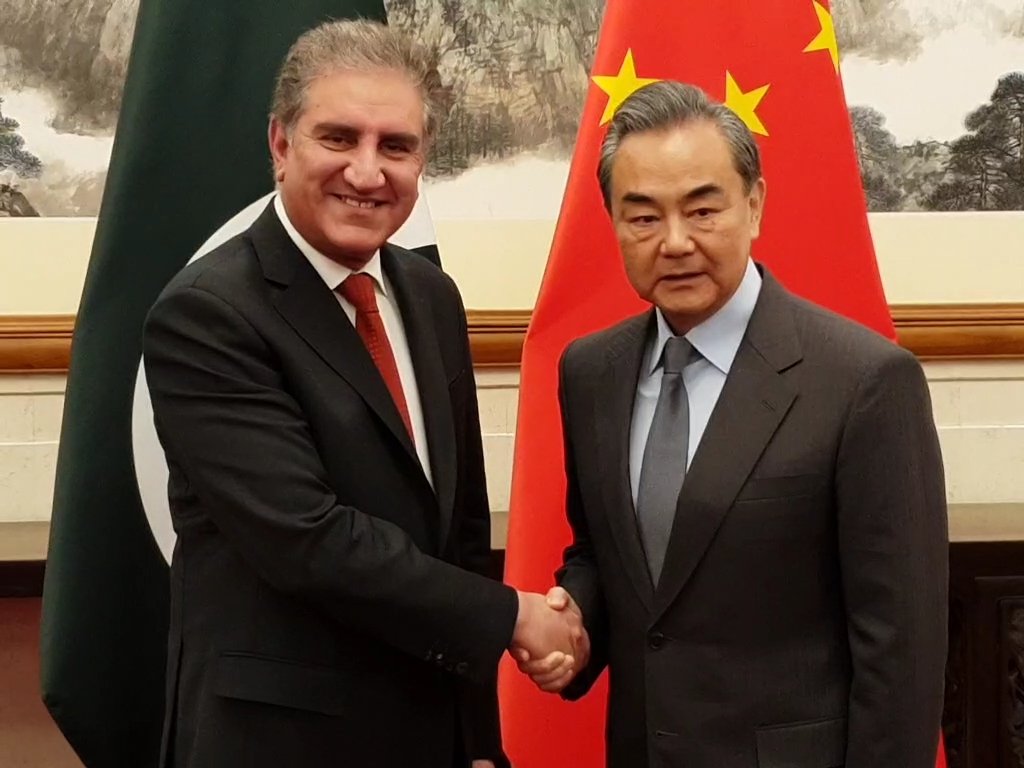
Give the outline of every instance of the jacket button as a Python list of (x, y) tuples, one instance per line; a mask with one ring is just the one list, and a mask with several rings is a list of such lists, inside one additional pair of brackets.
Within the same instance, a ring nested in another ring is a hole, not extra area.
[(659, 632), (654, 632), (649, 635), (648, 641), (649, 647), (653, 650), (658, 650), (663, 646), (666, 640), (665, 636)]
[(464, 675), (467, 671), (469, 666), (467, 662), (460, 662), (454, 667), (457, 674)]

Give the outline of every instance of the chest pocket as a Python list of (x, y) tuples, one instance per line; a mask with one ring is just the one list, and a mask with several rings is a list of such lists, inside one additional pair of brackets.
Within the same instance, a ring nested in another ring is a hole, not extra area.
[(751, 477), (745, 484), (736, 499), (737, 503), (752, 501), (759, 501), (816, 495), (825, 488), (825, 477), (815, 474), (796, 475), (767, 477)]

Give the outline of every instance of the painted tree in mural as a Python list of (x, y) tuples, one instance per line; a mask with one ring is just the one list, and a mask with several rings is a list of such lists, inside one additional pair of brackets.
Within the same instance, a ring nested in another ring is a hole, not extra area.
[(3, 98), (0, 96), (0, 171), (11, 170), (20, 178), (31, 178), (38, 177), (42, 170), (42, 165), (39, 159), (24, 149), (24, 139), (16, 132), (20, 124), (12, 118), (3, 116)]
[(1003, 76), (999, 81), (993, 94), (992, 101), (997, 113), (994, 121), (1001, 127), (999, 143), (1003, 151), (1002, 171), (1006, 179), (1004, 199), (1000, 201), (1003, 208), (1024, 209), (1024, 72), (1015, 72)]
[(1009, 210), (1024, 209), (1024, 72), (1014, 72), (1000, 78), (989, 102), (970, 113), (965, 120), (966, 134), (953, 142), (948, 166), (949, 180), (939, 185), (928, 199), (931, 210)]
[(24, 140), (17, 132), (19, 125), (14, 119), (3, 115), (2, 108), (3, 100), (0, 96), (0, 217), (38, 216), (37, 212), (22, 193), (13, 185), (16, 178), (30, 178), (39, 176), (42, 170), (42, 165), (39, 159), (24, 149)]
[(908, 145), (899, 145), (895, 137), (885, 126), (885, 116), (873, 107), (856, 105), (850, 108), (850, 112), (862, 181), (869, 210), (878, 212), (928, 210), (930, 198), (939, 185), (956, 180), (947, 168), (950, 151), (946, 144), (938, 141), (916, 141)]
[(865, 106), (852, 106), (850, 111), (862, 182), (870, 211), (893, 211), (901, 209), (904, 196), (901, 181), (900, 167), (902, 160), (899, 147), (893, 135), (884, 127), (885, 116), (875, 109)]
[(946, 143), (934, 140), (923, 141), (919, 140), (909, 145), (900, 146), (901, 162), (900, 171), (905, 195), (902, 210), (909, 211), (930, 210), (929, 201), (936, 188), (950, 179), (952, 175), (948, 169), (950, 146)]

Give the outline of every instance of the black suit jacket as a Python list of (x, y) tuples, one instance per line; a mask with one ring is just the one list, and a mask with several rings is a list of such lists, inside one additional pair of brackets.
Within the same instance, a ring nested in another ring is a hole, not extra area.
[(427, 480), (397, 409), (361, 340), (329, 289), (287, 236), (271, 205), (249, 230), (186, 268), (163, 291), (147, 321), (143, 351), (157, 429), (170, 469), (169, 495), (177, 542), (173, 558), (164, 764), (176, 766), (423, 766), (449, 768), (480, 756), (502, 761), (495, 689), (496, 664), (510, 639), (517, 611), (514, 590), (484, 576), (490, 552), (489, 521), (476, 397), (463, 305), (453, 281), (421, 257), (393, 246), (382, 248), (382, 264), (397, 296), (417, 377), (429, 444), (434, 488)]
[(933, 768), (940, 722), (946, 643), (947, 526), (942, 464), (924, 375), (911, 354), (853, 323), (793, 296), (767, 274), (746, 334), (683, 483), (662, 577), (653, 588), (635, 523), (628, 471), (629, 427), (641, 360), (653, 319), (652, 311), (572, 344), (562, 360), (561, 396), (568, 479), (568, 513), (575, 537), (557, 577), (581, 605), (594, 647), (592, 662), (564, 693), (571, 698), (582, 696), (607, 664), (610, 676), (607, 735), (609, 766), (705, 768)]

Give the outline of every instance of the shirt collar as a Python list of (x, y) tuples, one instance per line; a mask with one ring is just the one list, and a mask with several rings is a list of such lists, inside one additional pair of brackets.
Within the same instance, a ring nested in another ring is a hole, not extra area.
[[(289, 237), (319, 275), (330, 290), (335, 291), (354, 271), (322, 254), (306, 241), (290, 221), (280, 195), (275, 195), (273, 202), (275, 211)], [(374, 280), (378, 289), (382, 295), (387, 296), (387, 290), (383, 275), (379, 249), (358, 272), (369, 274)]]
[[(762, 283), (762, 279), (753, 261), (748, 259), (745, 274), (733, 296), (712, 316), (686, 333), (685, 337), (701, 355), (724, 374), (728, 374), (739, 348), (756, 305)], [(660, 309), (656, 308), (657, 332), (646, 366), (647, 376), (651, 375), (660, 365), (665, 344), (669, 338), (675, 335)]]

